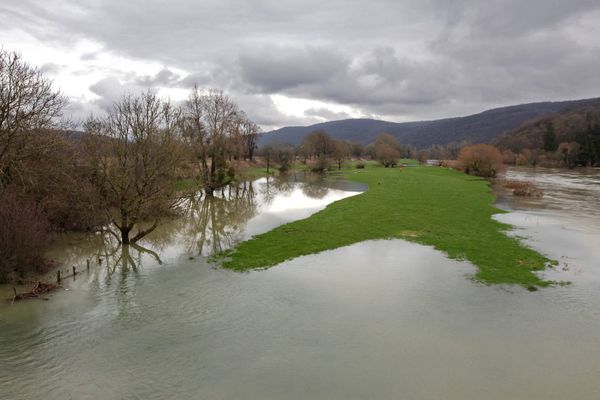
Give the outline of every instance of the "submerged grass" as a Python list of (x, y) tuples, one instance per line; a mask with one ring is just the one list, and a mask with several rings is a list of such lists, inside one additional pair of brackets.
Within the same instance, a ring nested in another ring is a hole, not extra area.
[(177, 191), (183, 191), (192, 189), (198, 186), (198, 184), (194, 179), (190, 178), (182, 178), (177, 180), (176, 180), (174, 184), (174, 190)]
[(546, 286), (551, 283), (539, 278), (533, 271), (541, 271), (550, 260), (521, 244), (517, 238), (509, 237), (504, 233), (511, 227), (492, 219), (492, 215), (504, 212), (492, 206), (494, 198), (486, 181), (454, 171), (435, 167), (416, 167), (402, 170), (381, 168), (370, 165), (365, 170), (347, 169), (342, 172), (347, 179), (367, 183), (370, 187), (365, 193), (338, 201), (306, 219), (287, 224), (243, 242), (223, 256), (227, 257), (223, 262), (224, 267), (240, 271), (273, 266), (287, 260), (300, 256), (337, 248), (366, 240), (394, 238), (399, 238), (432, 246), (444, 252), (451, 258), (470, 260), (478, 269), (474, 279), (489, 284), (518, 284), (531, 287)]

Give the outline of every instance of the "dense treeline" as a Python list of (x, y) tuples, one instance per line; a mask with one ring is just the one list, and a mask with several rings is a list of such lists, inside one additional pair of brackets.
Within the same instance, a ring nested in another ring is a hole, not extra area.
[(178, 195), (173, 190), (181, 177), (193, 181), (196, 189), (209, 195), (235, 178), (237, 161), (253, 159), (260, 130), (230, 97), (219, 91), (202, 92), (197, 87), (191, 90), (188, 100), (181, 106), (161, 99), (151, 91), (136, 96), (127, 94), (102, 116), (91, 116), (84, 124), (84, 135), (69, 135), (70, 124), (64, 121), (62, 113), (68, 101), (38, 69), (25, 62), (19, 54), (0, 50), (0, 282), (43, 270), (47, 264), (43, 254), (54, 233), (69, 230), (95, 231), (100, 230), (111, 232), (124, 244), (134, 243), (153, 231), (163, 218), (177, 212)]
[(515, 131), (503, 136), (496, 140), (495, 144), (504, 150), (505, 162), (512, 164), (555, 166), (566, 166), (572, 168), (578, 166), (600, 166), (600, 106), (577, 110), (536, 120), (526, 124)]

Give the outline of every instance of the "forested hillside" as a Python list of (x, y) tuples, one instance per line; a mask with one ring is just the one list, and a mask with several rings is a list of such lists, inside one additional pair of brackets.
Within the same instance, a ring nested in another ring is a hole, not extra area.
[(498, 136), (516, 129), (526, 122), (549, 114), (564, 113), (571, 110), (584, 108), (600, 104), (600, 98), (574, 101), (530, 103), (493, 109), (469, 116), (429, 121), (423, 121), (400, 123), (368, 119), (352, 119), (327, 122), (305, 127), (286, 127), (263, 134), (260, 143), (265, 144), (277, 142), (298, 145), (306, 134), (318, 130), (322, 130), (328, 133), (332, 138), (359, 142), (365, 144), (372, 142), (377, 135), (383, 132), (391, 133), (403, 144), (424, 148), (435, 144), (440, 145), (463, 142), (480, 143), (488, 143), (494, 141)]

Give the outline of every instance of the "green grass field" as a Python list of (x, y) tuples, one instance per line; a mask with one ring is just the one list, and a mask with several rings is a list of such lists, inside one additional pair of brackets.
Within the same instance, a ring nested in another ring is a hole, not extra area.
[(492, 219), (492, 215), (504, 212), (492, 206), (494, 199), (487, 181), (454, 171), (436, 167), (417, 167), (388, 169), (371, 165), (364, 169), (346, 169), (341, 171), (347, 179), (368, 183), (369, 189), (365, 193), (336, 202), (306, 219), (290, 223), (241, 243), (234, 249), (222, 255), (224, 267), (240, 271), (274, 266), (286, 260), (373, 239), (399, 238), (431, 246), (446, 253), (450, 258), (470, 260), (478, 269), (474, 279), (487, 284), (517, 284), (530, 287), (546, 286), (552, 283), (541, 279), (532, 272), (542, 270), (550, 260), (521, 244), (518, 239), (507, 236), (504, 232), (511, 228)]

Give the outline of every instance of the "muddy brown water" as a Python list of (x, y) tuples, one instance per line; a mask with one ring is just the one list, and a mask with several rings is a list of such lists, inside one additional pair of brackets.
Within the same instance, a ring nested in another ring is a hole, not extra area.
[(49, 300), (0, 305), (0, 399), (86, 399), (516, 399), (599, 399), (600, 395), (600, 173), (596, 171), (509, 170), (511, 178), (534, 179), (547, 192), (540, 200), (514, 199), (502, 191), (497, 204), (510, 212), (496, 217), (517, 227), (511, 234), (522, 236), (529, 245), (562, 262), (556, 269), (543, 274), (551, 279), (572, 281), (570, 286), (545, 289), (532, 293), (518, 287), (486, 287), (470, 280), (475, 268), (467, 262), (452, 261), (432, 248), (399, 240), (366, 242), (289, 261), (269, 270), (238, 273), (218, 268), (207, 262), (205, 255), (282, 223), (310, 215), (331, 202), (356, 193), (361, 188), (294, 182), (254, 182), (251, 196), (238, 196), (193, 205), (186, 217), (168, 224), (140, 249), (130, 248), (127, 256), (99, 238), (67, 238), (54, 252), (67, 265), (83, 265), (86, 258), (101, 256), (104, 263), (64, 284), (69, 290), (56, 293)]

